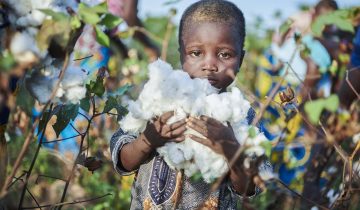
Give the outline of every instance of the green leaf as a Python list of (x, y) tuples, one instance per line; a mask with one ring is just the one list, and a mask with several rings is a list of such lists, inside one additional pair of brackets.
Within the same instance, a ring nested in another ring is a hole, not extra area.
[(256, 137), (256, 131), (254, 127), (255, 126), (251, 126), (248, 130), (248, 134), (250, 138), (252, 138)]
[(310, 101), (305, 103), (305, 111), (307, 115), (309, 118), (310, 122), (314, 124), (318, 124), (320, 116), (323, 110), (325, 105), (325, 101), (322, 99), (318, 99), (320, 100)]
[(81, 22), (78, 16), (72, 16), (70, 22), (70, 26), (71, 24), (72, 29), (76, 29), (80, 27), (81, 26)]
[(78, 113), (79, 107), (81, 105), (77, 104), (69, 104), (67, 105), (60, 105), (60, 107), (57, 113), (56, 112), (57, 119), (56, 123), (53, 126), (53, 128), (57, 136), (58, 137), (61, 132), (67, 127), (70, 121), (75, 119)]
[(117, 114), (118, 114), (117, 118), (117, 121), (120, 121), (124, 115), (125, 116), (128, 112), (128, 110), (124, 107), (119, 104), (116, 106)]
[(191, 181), (194, 182), (198, 182), (202, 180), (202, 176), (201, 172), (197, 172), (193, 174), (190, 178)]
[(102, 20), (101, 20), (99, 24), (102, 25), (106, 26), (109, 30), (110, 29), (117, 27), (122, 21), (122, 19), (116, 16), (109, 13), (107, 14), (106, 14)]
[(71, 29), (70, 22), (69, 20), (56, 21), (52, 20), (45, 20), (42, 25), (39, 32), (38, 31), (36, 39), (37, 41), (38, 47), (42, 50), (46, 50), (49, 46), (51, 41), (53, 40), (62, 47), (65, 48), (69, 40), (70, 36)]
[(319, 16), (313, 23), (311, 27), (313, 32), (316, 36), (321, 36), (322, 32), (326, 25), (328, 25), (332, 24), (345, 31), (351, 32), (354, 33), (354, 28), (352, 24), (351, 17), (351, 11), (353, 10), (349, 9), (351, 10), (339, 10)]
[(17, 89), (15, 93), (16, 95), (16, 105), (17, 105), (29, 116), (33, 115), (32, 114), (32, 109), (34, 106), (35, 100), (31, 95), (27, 89), (26, 89), (24, 80), (19, 80), (17, 84)]
[(124, 39), (128, 38), (133, 36), (135, 32), (135, 29), (130, 27), (130, 29), (129, 27), (126, 31), (122, 31), (116, 35), (120, 36), (119, 37), (119, 38)]
[(52, 115), (53, 114), (48, 110), (44, 112), (42, 116), (42, 117), (39, 122), (37, 135), (39, 135), (43, 130), (46, 124), (51, 117)]
[(294, 21), (290, 19), (289, 19), (282, 24), (281, 25), (279, 29), (279, 33), (282, 35), (288, 31), (290, 29), (291, 25)]
[(90, 92), (95, 94), (100, 97), (104, 94), (105, 90), (104, 84), (103, 83), (103, 79), (99, 78), (97, 78), (96, 81), (90, 81), (90, 83), (86, 85), (86, 87)]
[(95, 6), (90, 8), (92, 12), (99, 13), (107, 13), (108, 11), (107, 3), (105, 0), (104, 2), (99, 4)]
[(88, 96), (80, 100), (80, 108), (87, 112), (89, 112), (90, 106), (90, 99)]
[(56, 21), (66, 20), (70, 17), (64, 13), (60, 12), (56, 12), (50, 9), (38, 9), (42, 12), (47, 15), (52, 17), (52, 19)]
[(4, 51), (1, 55), (0, 53), (0, 72), (3, 71), (8, 71), (12, 69), (12, 68), (16, 63), (15, 59), (14, 58), (8, 51)]
[(117, 107), (118, 103), (116, 99), (113, 97), (109, 97), (105, 104), (105, 106), (103, 112), (103, 113), (107, 113), (112, 110), (112, 109)]
[(80, 3), (79, 6), (78, 13), (80, 17), (81, 21), (82, 20), (86, 23), (93, 25), (97, 24), (100, 20), (100, 19), (99, 15), (95, 12), (94, 13), (94, 9), (89, 7), (83, 3)]
[(272, 146), (272, 145), (270, 141), (263, 141), (265, 142), (261, 142), (260, 145), (262, 147), (265, 149), (265, 154), (268, 158), (269, 157), (271, 156)]
[(110, 40), (108, 36), (97, 26), (95, 28), (96, 35), (96, 39), (98, 43), (104, 46), (109, 47), (110, 45)]
[(339, 99), (337, 95), (333, 94), (332, 95), (325, 99), (324, 105), (325, 109), (327, 109), (329, 111), (333, 112), (337, 111), (337, 110), (339, 106)]

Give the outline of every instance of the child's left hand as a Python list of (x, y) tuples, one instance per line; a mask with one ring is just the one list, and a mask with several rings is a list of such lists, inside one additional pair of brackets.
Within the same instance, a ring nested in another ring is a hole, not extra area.
[(207, 138), (201, 138), (197, 136), (189, 134), (188, 137), (202, 144), (211, 148), (215, 152), (223, 155), (229, 160), (231, 159), (239, 147), (240, 146), (236, 139), (235, 135), (229, 123), (228, 126), (223, 125), (223, 124), (215, 119), (205, 116), (201, 116), (199, 120), (193, 117), (189, 117), (187, 120), (187, 126), (192, 129), (193, 129), (201, 134)]

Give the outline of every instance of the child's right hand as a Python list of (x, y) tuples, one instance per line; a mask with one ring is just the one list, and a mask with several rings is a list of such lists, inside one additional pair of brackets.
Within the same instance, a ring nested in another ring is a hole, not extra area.
[(152, 147), (152, 148), (156, 148), (162, 146), (166, 143), (170, 141), (179, 142), (185, 140), (184, 132), (186, 131), (186, 123), (185, 119), (176, 122), (172, 124), (167, 124), (166, 122), (173, 116), (174, 112), (170, 111), (165, 113), (159, 117), (156, 118), (152, 123), (148, 123), (145, 130), (142, 135), (143, 135), (145, 143)]

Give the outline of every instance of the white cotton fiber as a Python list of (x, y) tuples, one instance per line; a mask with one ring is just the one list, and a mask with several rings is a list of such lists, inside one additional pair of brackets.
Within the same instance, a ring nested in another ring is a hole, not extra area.
[[(149, 65), (149, 81), (146, 83), (137, 100), (129, 102), (128, 107), (129, 113), (119, 122), (123, 131), (133, 134), (138, 134), (146, 129), (146, 123), (154, 117), (159, 116), (168, 111), (174, 111), (174, 116), (169, 119), (168, 124), (172, 124), (189, 116), (198, 117), (205, 115), (216, 119), (226, 125), (228, 121), (233, 129), (236, 137), (240, 144), (243, 144), (248, 135), (248, 131), (250, 127), (247, 123), (247, 114), (250, 108), (250, 104), (243, 96), (238, 88), (233, 87), (230, 92), (218, 93), (219, 90), (211, 86), (207, 79), (193, 79), (185, 72), (181, 70), (173, 70), (171, 66), (163, 61), (159, 60)], [(209, 148), (187, 137), (182, 143), (169, 142), (156, 150), (164, 159), (171, 168), (179, 170), (184, 169), (185, 175), (191, 176), (195, 173), (200, 172), (204, 180), (209, 183), (229, 170), (226, 159), (221, 155), (214, 152)], [(202, 138), (205, 137), (190, 128), (184, 133), (195, 135)], [(245, 145), (251, 145), (251, 138)], [(257, 143), (264, 139), (259, 137)], [(255, 129), (257, 135), (259, 131)]]

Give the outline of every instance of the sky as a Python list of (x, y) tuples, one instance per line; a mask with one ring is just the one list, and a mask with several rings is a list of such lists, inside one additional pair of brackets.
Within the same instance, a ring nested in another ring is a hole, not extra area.
[[(290, 16), (298, 11), (298, 5), (303, 4), (312, 5), (316, 5), (317, 0), (229, 0), (236, 4), (243, 12), (247, 22), (250, 23), (254, 21), (256, 16), (261, 15), (264, 20), (267, 27), (277, 27), (280, 23), (280, 21), (273, 18), (274, 11), (280, 10), (283, 18), (289, 17)], [(164, 5), (164, 2), (168, 2), (168, 0), (139, 0), (139, 15), (143, 18), (149, 15), (153, 16), (162, 15), (166, 15), (171, 8), (175, 8), (179, 11), (174, 19), (174, 23), (178, 24), (181, 16), (186, 7), (197, 1), (195, 0), (181, 0), (177, 3), (169, 5)], [(336, 0), (340, 8), (344, 8), (352, 6), (360, 6), (360, 0)]]

